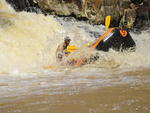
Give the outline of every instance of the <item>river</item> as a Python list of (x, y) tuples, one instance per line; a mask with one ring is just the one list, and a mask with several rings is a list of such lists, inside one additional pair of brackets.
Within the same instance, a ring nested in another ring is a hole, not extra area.
[(116, 52), (112, 50), (108, 52), (99, 52), (100, 59), (94, 63), (78, 67), (59, 66), (55, 60), (55, 51), (58, 45), (62, 42), (64, 37), (67, 35), (72, 39), (71, 44), (83, 48), (83, 51), (79, 52), (78, 56), (85, 54), (87, 55), (89, 51), (85, 51), (84, 46), (87, 42), (91, 42), (95, 40), (95, 38), (105, 32), (105, 27), (101, 25), (91, 25), (85, 22), (67, 18), (56, 18), (52, 16), (46, 16), (41, 14), (22, 12), (17, 12), (8, 4), (4, 0), (0, 0), (0, 5), (0, 113), (149, 113), (150, 111), (150, 54), (150, 30), (143, 31), (139, 34), (131, 33), (131, 34), (137, 45), (135, 52)]

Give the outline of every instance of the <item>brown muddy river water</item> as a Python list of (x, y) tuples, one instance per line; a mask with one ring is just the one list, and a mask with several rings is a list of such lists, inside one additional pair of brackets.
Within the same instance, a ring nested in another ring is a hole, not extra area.
[(0, 113), (150, 113), (150, 79), (149, 77), (150, 73), (150, 69), (146, 69), (123, 72), (121, 72), (115, 69), (111, 70), (112, 71), (105, 74), (104, 70), (100, 73), (92, 72), (96, 70), (87, 71), (90, 73), (87, 73), (85, 69), (77, 69), (75, 73), (73, 70), (68, 70), (64, 72), (56, 72), (54, 73), (50, 72), (49, 74), (43, 75), (37, 77), (36, 75), (32, 74), (30, 76), (26, 75), (19, 76), (13, 77), (15, 76), (9, 76), (1, 75), (0, 86)]
[[(150, 113), (150, 51), (150, 30), (144, 31), (140, 34), (131, 33), (132, 36), (136, 43), (137, 47), (135, 52), (116, 52), (112, 50), (108, 52), (98, 52), (100, 59), (94, 63), (85, 65), (81, 67), (64, 67), (56, 64), (55, 53), (57, 47), (63, 40), (66, 35), (69, 35), (72, 40), (70, 45), (75, 45), (81, 48), (81, 52), (72, 54), (73, 57), (79, 57), (84, 55), (88, 55), (89, 51), (85, 50), (84, 45), (88, 42), (94, 42), (94, 33), (99, 33), (101, 34), (105, 32), (105, 27), (101, 25), (90, 25), (84, 22), (80, 22), (72, 20), (69, 22), (61, 18), (57, 19), (52, 16), (44, 16), (43, 14), (39, 14), (23, 12), (15, 12), (10, 5), (3, 0), (0, 0), (0, 113)], [(51, 65), (51, 68), (44, 68)]]

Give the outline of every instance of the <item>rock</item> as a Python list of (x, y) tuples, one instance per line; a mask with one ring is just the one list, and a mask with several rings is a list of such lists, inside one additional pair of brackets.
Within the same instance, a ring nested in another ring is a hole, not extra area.
[(135, 4), (139, 4), (143, 3), (144, 0), (131, 0), (131, 2)]
[(16, 11), (24, 11), (37, 12), (39, 11), (38, 7), (39, 6), (32, 1), (34, 0), (5, 0), (12, 5)]
[(42, 8), (50, 12), (50, 14), (56, 14), (54, 15), (64, 16), (73, 15), (78, 18), (86, 18), (92, 23), (96, 24), (100, 23), (104, 23), (105, 17), (105, 16), (110, 15), (112, 16), (112, 21), (118, 21), (115, 23), (118, 23), (120, 12), (119, 8), (120, 2), (120, 0), (35, 0), (38, 5)]
[[(136, 23), (139, 24), (139, 21), (142, 21), (141, 18), (149, 18), (149, 16), (142, 16), (145, 15), (150, 15), (149, 6), (146, 5), (150, 2), (150, 0), (145, 0), (144, 1), (143, 6), (139, 6), (143, 1), (143, 0), (6, 0), (14, 6), (17, 11), (23, 11), (21, 10), (38, 12), (37, 9), (39, 10), (38, 7), (43, 10), (47, 12), (50, 14), (67, 17), (65, 16), (72, 16), (77, 18), (80, 19), (88, 20), (90, 23), (95, 24), (104, 24), (105, 22), (105, 17), (109, 15), (111, 16), (111, 26), (116, 27), (114, 26), (119, 26), (121, 20), (128, 18), (127, 22), (131, 28), (132, 27), (135, 26)], [(135, 9), (130, 7), (131, 3), (132, 3), (136, 4), (139, 8), (135, 10)], [(128, 15), (127, 16), (127, 17), (124, 16)], [(147, 8), (144, 7), (146, 6)], [(138, 16), (138, 21), (137, 19)]]
[[(136, 20), (137, 16), (141, 18), (142, 16), (138, 16), (144, 14), (140, 11), (139, 11), (140, 9), (145, 7), (146, 4), (145, 3), (143, 7), (139, 6), (139, 4), (143, 3), (143, 1), (150, 1), (148, 0), (35, 0), (36, 2), (39, 6), (40, 7), (46, 10), (51, 14), (57, 15), (60, 16), (73, 16), (77, 18), (84, 18), (88, 19), (90, 23), (97, 24), (104, 24), (105, 20), (105, 17), (109, 15), (111, 16), (111, 26), (119, 26), (120, 20), (125, 16), (125, 12), (128, 16), (126, 17), (128, 18), (127, 22), (130, 27), (129, 28), (133, 27), (137, 22)], [(130, 7), (131, 3), (135, 3), (133, 4), (138, 5), (139, 8), (138, 8), (138, 14), (136, 13), (137, 11), (137, 9), (133, 8)], [(147, 7), (147, 9), (144, 13), (148, 14), (149, 14), (149, 10)]]
[(144, 4), (142, 6), (141, 4), (137, 10), (137, 13), (134, 27), (138, 28), (143, 29), (144, 25), (146, 27), (150, 27), (150, 0), (146, 0), (142, 3)]

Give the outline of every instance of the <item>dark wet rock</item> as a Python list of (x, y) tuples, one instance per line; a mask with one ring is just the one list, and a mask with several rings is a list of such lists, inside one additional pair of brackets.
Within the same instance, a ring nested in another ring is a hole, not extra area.
[[(109, 26), (114, 27), (119, 26), (121, 21), (123, 18), (123, 17), (127, 18), (127, 20), (130, 26), (131, 27), (147, 25), (149, 24), (150, 12), (150, 0), (144, 0), (143, 6), (142, 4), (143, 0), (5, 0), (8, 2), (18, 11), (24, 11), (37, 12), (41, 12), (45, 14), (50, 14), (59, 16), (64, 17), (74, 17), (80, 20), (88, 21), (89, 23), (96, 24), (104, 24), (105, 22), (105, 17), (109, 15), (111, 16), (111, 25)], [(130, 7), (131, 3), (133, 3), (138, 7), (135, 11), (135, 9)], [(126, 16), (125, 12), (127, 13), (127, 17), (124, 16)]]
[(12, 5), (16, 11), (21, 11), (34, 12), (40, 12), (41, 11), (37, 4), (34, 2), (32, 1), (34, 0), (5, 0)]
[(135, 4), (139, 4), (143, 3), (144, 0), (131, 0), (131, 2)]
[(143, 29), (143, 27), (150, 27), (150, 0), (146, 0), (142, 3), (144, 4), (142, 5), (138, 8), (136, 18), (134, 27), (138, 28), (139, 30), (140, 28)]
[[(51, 14), (57, 15), (60, 16), (73, 16), (79, 19), (82, 19), (89, 20), (90, 23), (95, 24), (104, 24), (105, 20), (105, 17), (109, 15), (112, 17), (111, 20), (111, 26), (119, 26), (120, 21), (124, 14), (124, 10), (130, 8), (130, 4), (133, 3), (137, 5), (141, 4), (144, 1), (142, 0), (35, 0), (38, 5), (43, 9), (47, 11)], [(135, 14), (131, 16), (133, 22), (129, 23), (132, 27), (134, 23), (135, 24), (136, 24), (135, 21), (137, 14), (136, 16), (135, 10), (131, 10), (133, 11), (127, 11)], [(148, 0), (144, 0), (146, 1)]]
[(110, 15), (112, 16), (112, 21), (118, 21), (115, 23), (118, 23), (119, 15), (120, 13), (118, 9), (119, 7), (119, 1), (121, 0), (36, 0), (37, 4), (42, 8), (48, 11), (49, 11), (50, 14), (53, 14), (61, 16), (65, 16), (72, 15), (76, 17), (76, 18), (87, 19), (92, 23), (97, 24), (104, 23), (105, 16)]

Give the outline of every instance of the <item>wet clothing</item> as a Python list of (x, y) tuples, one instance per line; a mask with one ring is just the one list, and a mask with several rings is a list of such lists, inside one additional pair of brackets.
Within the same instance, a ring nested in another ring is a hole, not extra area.
[(63, 43), (59, 45), (56, 51), (56, 57), (57, 61), (60, 61), (58, 62), (62, 61), (63, 57), (68, 55), (69, 53), (67, 51), (67, 46), (69, 46), (65, 43)]

